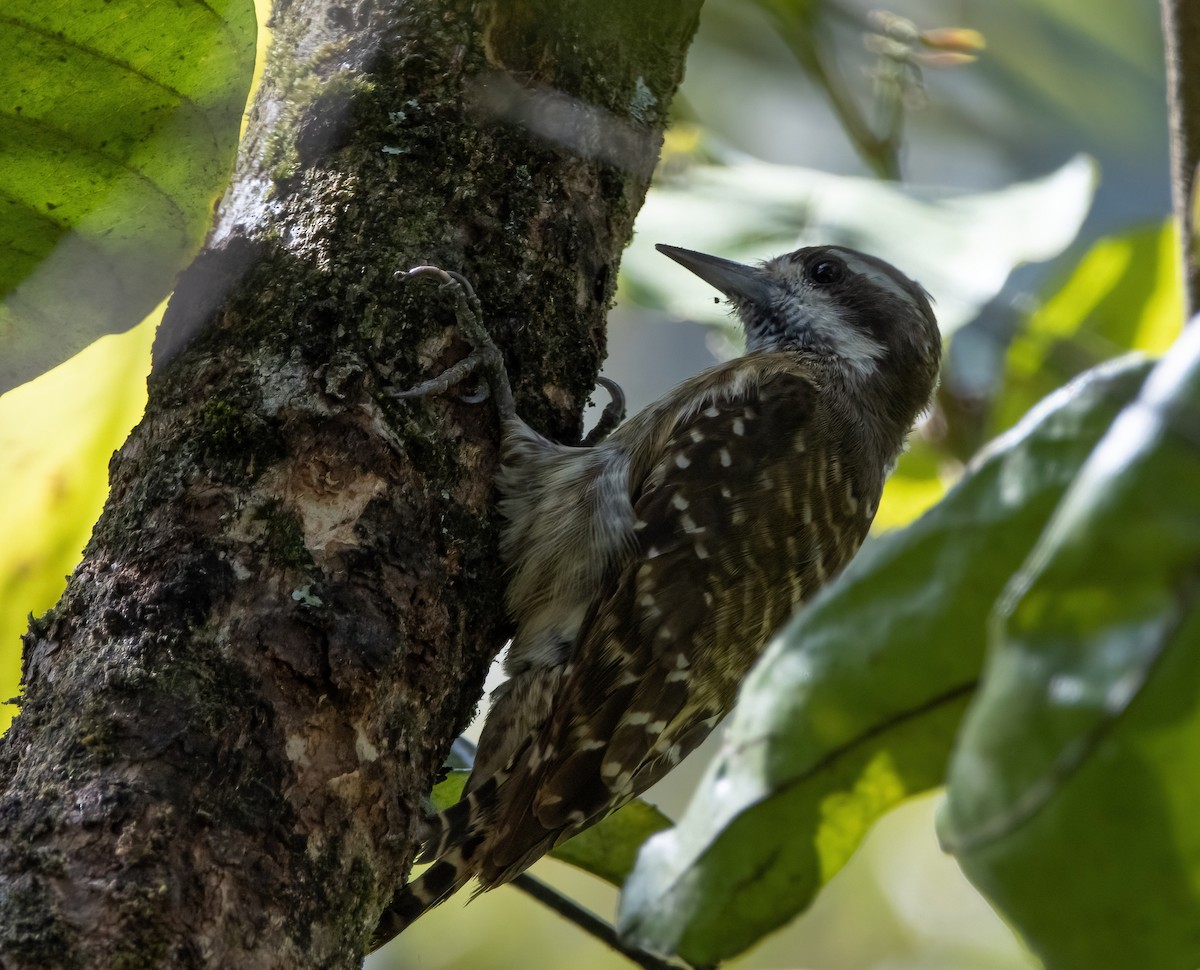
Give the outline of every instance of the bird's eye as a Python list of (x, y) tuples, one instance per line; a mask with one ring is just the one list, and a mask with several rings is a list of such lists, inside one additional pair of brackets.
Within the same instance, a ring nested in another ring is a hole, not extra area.
[(833, 285), (842, 280), (845, 274), (845, 265), (839, 260), (828, 257), (824, 257), (815, 261), (808, 267), (807, 274), (809, 281), (816, 285), (823, 286)]

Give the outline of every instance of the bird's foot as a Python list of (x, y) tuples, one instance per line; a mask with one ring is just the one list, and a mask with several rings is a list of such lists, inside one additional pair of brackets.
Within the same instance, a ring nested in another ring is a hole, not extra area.
[[(456, 304), (456, 321), (474, 348), (470, 354), (438, 375), (411, 388), (390, 392), (391, 396), (403, 400), (444, 393), (474, 373), (481, 372), (495, 400), (502, 421), (516, 416), (511, 388), (501, 351), (483, 325), (481, 304), (470, 283), (461, 274), (429, 265), (423, 265), (393, 274), (397, 280), (432, 279), (453, 292)], [(488, 394), (477, 391), (462, 398), (469, 403), (480, 403)]]
[[(397, 271), (393, 277), (402, 282), (417, 279), (432, 279), (453, 292), (456, 303), (456, 321), (474, 348), (470, 354), (438, 375), (408, 389), (390, 391), (390, 396), (404, 401), (434, 394), (444, 394), (473, 374), (480, 373), (485, 380), (478, 389), (460, 397), (465, 403), (477, 404), (487, 399), (489, 388), (496, 401), (501, 420), (516, 417), (511, 388), (502, 353), (483, 324), (481, 304), (471, 284), (461, 274), (430, 265), (421, 265), (406, 271)], [(620, 386), (610, 378), (597, 377), (597, 385), (605, 388), (610, 398), (595, 425), (582, 441), (583, 446), (589, 447), (600, 444), (625, 417), (625, 396)]]

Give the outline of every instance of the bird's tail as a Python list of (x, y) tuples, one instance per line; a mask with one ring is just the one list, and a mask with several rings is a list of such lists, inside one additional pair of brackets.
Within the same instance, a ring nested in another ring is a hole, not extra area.
[(462, 848), (455, 848), (434, 864), (419, 877), (402, 888), (394, 895), (390, 904), (381, 916), (375, 932), (373, 949), (380, 947), (399, 934), (423, 914), (448, 898), (469, 882), (474, 874), (474, 869), (464, 857)]
[(426, 819), (421, 838), (423, 846), (416, 861), (434, 863), (422, 875), (396, 892), (380, 919), (374, 935), (374, 948), (382, 946), (430, 909), (449, 898), (476, 875), (480, 863), (479, 852), (497, 803), (498, 776), (493, 776), (452, 806)]

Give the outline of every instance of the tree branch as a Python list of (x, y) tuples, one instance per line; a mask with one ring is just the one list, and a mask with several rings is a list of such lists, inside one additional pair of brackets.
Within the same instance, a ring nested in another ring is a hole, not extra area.
[(1196, 176), (1200, 158), (1200, 5), (1192, 0), (1160, 0), (1165, 46), (1171, 153), (1171, 177), (1173, 204), (1179, 226), (1182, 250), (1181, 261), (1185, 291), (1185, 309), (1187, 318), (1200, 311), (1200, 263), (1197, 252)]

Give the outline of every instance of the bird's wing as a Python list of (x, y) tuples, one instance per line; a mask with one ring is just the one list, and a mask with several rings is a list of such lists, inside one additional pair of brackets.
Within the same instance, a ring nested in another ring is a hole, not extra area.
[(805, 371), (778, 372), (759, 382), (726, 368), (725, 380), (689, 419), (676, 423), (635, 495), (637, 549), (608, 589), (600, 591), (586, 619), (550, 716), (504, 777), (480, 865), (481, 883), (490, 886), (509, 879), (540, 854), (647, 787), (700, 742), (732, 702), (740, 678), (792, 609), (850, 556), (866, 532), (853, 521), (857, 502), (851, 482), (843, 482), (814, 421), (820, 391)]

